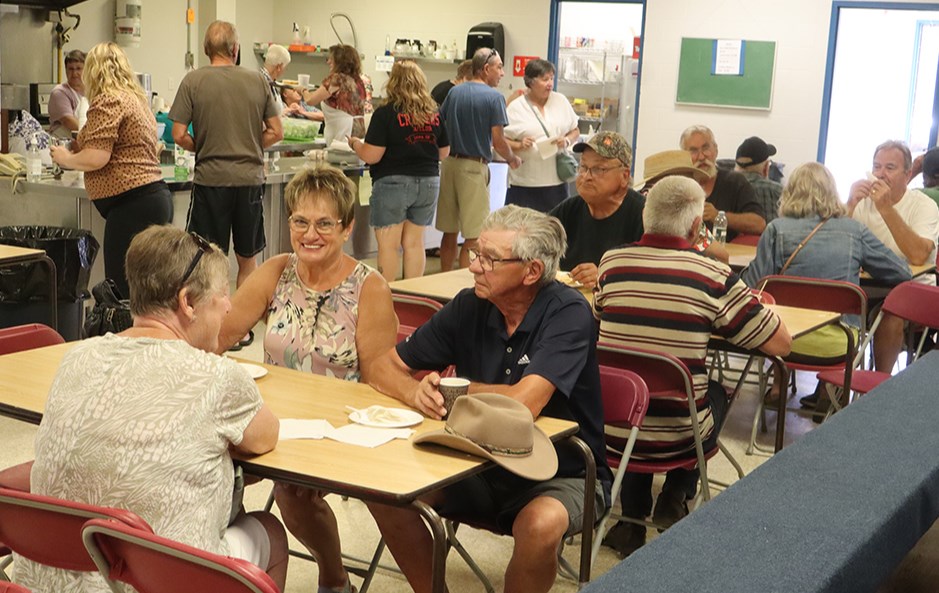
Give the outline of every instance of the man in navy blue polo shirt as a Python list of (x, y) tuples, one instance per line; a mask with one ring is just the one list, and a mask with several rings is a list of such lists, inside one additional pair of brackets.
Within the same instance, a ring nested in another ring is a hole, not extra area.
[[(595, 346), (596, 328), (587, 299), (555, 279), (566, 244), (565, 231), (557, 219), (529, 209), (509, 205), (490, 214), (482, 227), (477, 248), (472, 251), (470, 269), (475, 279), (475, 288), (463, 290), (433, 318), (377, 361), (372, 386), (437, 419), (446, 414), (443, 397), (438, 391), (439, 371), (453, 363), (458, 376), (471, 379), (469, 393), (501, 393), (524, 403), (535, 417), (543, 415), (576, 421), (580, 426), (579, 435), (593, 451), (598, 475), (596, 506), (600, 514), (608, 505), (611, 474), (605, 460), (602, 432), (603, 414)], [(443, 512), (485, 517), (515, 536), (515, 547), (505, 575), (505, 591), (549, 591), (557, 573), (556, 551), (563, 537), (580, 530), (583, 508), (583, 460), (565, 450), (558, 450), (559, 468), (556, 478), (543, 482), (529, 481), (497, 467), (428, 496), (425, 500)], [(431, 591), (431, 536), (416, 513), (404, 508), (369, 505), (390, 550), (416, 592)], [(417, 382), (411, 375), (416, 370), (434, 370)]]

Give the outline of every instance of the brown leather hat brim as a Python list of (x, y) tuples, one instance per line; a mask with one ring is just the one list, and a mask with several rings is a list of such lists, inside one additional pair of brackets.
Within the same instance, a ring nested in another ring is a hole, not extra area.
[(553, 478), (557, 472), (558, 466), (557, 455), (553, 444), (541, 429), (535, 426), (533, 437), (533, 450), (531, 455), (519, 457), (492, 454), (468, 439), (447, 432), (443, 429), (420, 434), (413, 439), (413, 444), (437, 444), (491, 460), (509, 471), (525, 478), (537, 481), (543, 481)]

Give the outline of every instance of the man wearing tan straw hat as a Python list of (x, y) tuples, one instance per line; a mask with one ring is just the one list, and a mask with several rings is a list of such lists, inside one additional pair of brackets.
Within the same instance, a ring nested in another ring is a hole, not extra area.
[[(595, 326), (587, 301), (577, 292), (554, 279), (566, 244), (564, 230), (555, 218), (527, 208), (507, 206), (492, 213), (482, 227), (477, 250), (472, 250), (470, 268), (475, 280), (475, 288), (464, 290), (411, 336), (377, 361), (370, 385), (437, 419), (447, 414), (439, 388), (439, 371), (453, 364), (458, 376), (470, 379), (469, 396), (458, 397), (447, 420), (451, 434), (458, 433), (479, 445), (502, 450), (491, 458), (502, 466), (462, 481), (423, 499), (445, 514), (476, 515), (514, 535), (515, 548), (505, 574), (505, 591), (543, 593), (552, 587), (557, 571), (557, 550), (563, 537), (580, 531), (583, 511), (583, 460), (566, 449), (557, 452), (557, 475), (549, 459), (532, 463), (526, 450), (540, 456), (537, 435), (521, 429), (491, 430), (477, 416), (494, 405), (480, 393), (504, 395), (523, 418), (545, 415), (577, 421), (580, 436), (592, 450), (597, 464), (598, 488), (593, 494), (598, 510), (608, 506), (611, 475), (605, 460), (602, 432), (603, 414), (595, 346)], [(371, 504), (371, 509), (387, 544), (415, 592), (428, 592), (431, 585), (431, 536), (419, 516), (410, 509)], [(467, 439), (440, 437), (449, 443), (469, 445)], [(418, 382), (411, 375), (417, 370), (432, 371)], [(510, 440), (525, 435), (525, 441)]]
[[(702, 223), (705, 195), (699, 184), (688, 178), (669, 176), (658, 181), (649, 193), (643, 215), (646, 233), (638, 243), (608, 251), (601, 262), (598, 288), (594, 300), (595, 314), (600, 323), (600, 341), (670, 353), (682, 360), (692, 373), (697, 415), (705, 450), (713, 449), (728, 406), (727, 394), (721, 384), (707, 380), (707, 345), (712, 332), (745, 349), (783, 356), (789, 353), (792, 340), (777, 314), (761, 305), (749, 289), (726, 265), (705, 258), (691, 247)], [(633, 453), (636, 458), (650, 460), (694, 457), (694, 437), (688, 401), (678, 402), (672, 394), (653, 393), (649, 409)], [(687, 501), (696, 495), (698, 468), (670, 470), (653, 512), (651, 491), (653, 475), (626, 471), (621, 492), (623, 515), (642, 520), (652, 511), (654, 523), (667, 527), (688, 514)], [(645, 543), (646, 527), (623, 522), (611, 530), (607, 540), (625, 556)]]
[(642, 214), (645, 198), (630, 187), (632, 151), (626, 139), (618, 133), (605, 131), (596, 133), (589, 141), (576, 144), (572, 150), (582, 154), (575, 183), (579, 194), (560, 203), (549, 213), (561, 221), (568, 236), (568, 247), (560, 264), (562, 269), (571, 272), (571, 277), (588, 288), (595, 286), (599, 261), (607, 249), (638, 240), (643, 233)]
[[(645, 177), (640, 185), (640, 192), (644, 197), (657, 182), (667, 176), (679, 176), (691, 178), (700, 184), (707, 179), (707, 175), (701, 170), (693, 166), (689, 152), (681, 150), (670, 150), (656, 153), (647, 157), (644, 161), (644, 169)], [(715, 240), (712, 233), (703, 225), (693, 246), (699, 251), (712, 258), (729, 264), (729, 254), (723, 244)]]
[(716, 166), (718, 147), (712, 131), (707, 126), (696, 125), (683, 130), (680, 139), (681, 150), (689, 151), (695, 166), (705, 172), (708, 177), (701, 185), (705, 192), (706, 200), (704, 207), (704, 222), (711, 226), (719, 211), (725, 211), (728, 222), (727, 241), (731, 240), (739, 234), (760, 235), (765, 228), (766, 224), (762, 207), (757, 200), (752, 187), (746, 179), (739, 172), (720, 170)]

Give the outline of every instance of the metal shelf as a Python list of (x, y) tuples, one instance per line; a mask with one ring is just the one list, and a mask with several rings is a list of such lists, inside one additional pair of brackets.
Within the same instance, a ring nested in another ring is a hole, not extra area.
[(460, 63), (464, 60), (454, 59), (440, 59), (423, 56), (395, 55), (394, 57), (395, 61), (406, 60), (412, 60), (416, 62), (451, 65)]

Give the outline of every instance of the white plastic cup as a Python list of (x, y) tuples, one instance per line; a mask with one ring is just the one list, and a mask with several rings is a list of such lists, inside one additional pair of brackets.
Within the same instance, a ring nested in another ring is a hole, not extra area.
[(307, 74), (298, 74), (297, 78), (299, 86), (304, 87), (308, 87), (310, 82), (310, 76)]

